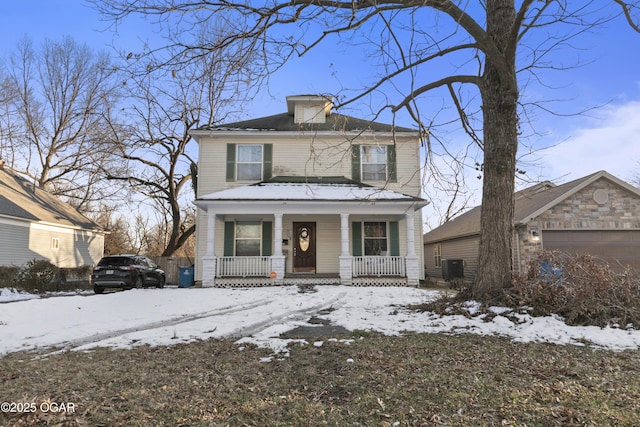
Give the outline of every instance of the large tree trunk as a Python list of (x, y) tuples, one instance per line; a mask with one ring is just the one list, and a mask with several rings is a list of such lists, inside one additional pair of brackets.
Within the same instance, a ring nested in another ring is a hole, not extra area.
[[(478, 270), (473, 289), (473, 297), (483, 302), (502, 297), (504, 288), (511, 284), (511, 257), (514, 203), (515, 169), (518, 135), (517, 101), (518, 97), (515, 69), (515, 55), (512, 31), (515, 18), (514, 2), (507, 0), (487, 0), (487, 32), (502, 54), (502, 58), (487, 57), (483, 80), (480, 89), (483, 104), (484, 150), (484, 163), (480, 245), (479, 250)], [(497, 66), (497, 61), (502, 61), (502, 67)]]

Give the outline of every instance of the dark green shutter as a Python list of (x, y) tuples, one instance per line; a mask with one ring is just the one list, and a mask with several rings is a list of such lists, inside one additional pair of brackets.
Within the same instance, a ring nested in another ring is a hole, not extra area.
[(272, 256), (272, 243), (273, 239), (272, 228), (272, 222), (268, 221), (264, 221), (262, 224), (262, 256)]
[(388, 145), (387, 148), (387, 168), (389, 176), (388, 178), (390, 182), (397, 182), (396, 158), (396, 150), (394, 145)]
[(356, 144), (351, 145), (352, 175), (352, 180), (356, 182), (361, 182), (361, 154), (360, 145)]
[(236, 180), (236, 144), (227, 144), (226, 173), (226, 182), (232, 182)]
[(390, 237), (389, 235), (390, 245), (390, 256), (399, 256), (400, 254), (399, 229), (399, 225), (397, 221), (390, 221), (389, 224), (389, 231)]
[(235, 227), (235, 223), (231, 221), (224, 223), (224, 256), (234, 256)]
[(269, 180), (272, 176), (273, 150), (273, 144), (263, 144), (263, 181)]
[(352, 256), (363, 256), (362, 243), (362, 222), (352, 222)]

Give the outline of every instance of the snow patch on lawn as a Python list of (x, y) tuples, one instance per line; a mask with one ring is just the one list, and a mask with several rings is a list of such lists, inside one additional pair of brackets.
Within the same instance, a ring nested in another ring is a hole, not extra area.
[(587, 345), (616, 351), (640, 348), (640, 331), (597, 327), (567, 326), (559, 316), (534, 317), (525, 312), (517, 313), (502, 307), (492, 307), (489, 314), (478, 315), (479, 304), (471, 302), (465, 306), (470, 316), (458, 315), (441, 316), (434, 313), (411, 310), (405, 306), (423, 304), (440, 297), (439, 291), (405, 287), (367, 287), (317, 286), (314, 293), (300, 293), (296, 286), (242, 289), (192, 288), (140, 289), (87, 296), (83, 295), (43, 298), (6, 289), (0, 289), (0, 325), (0, 355), (23, 350), (36, 351), (59, 349), (87, 350), (97, 347), (126, 348), (142, 345), (170, 345), (214, 338), (236, 338), (239, 345), (254, 344), (287, 355), (289, 345), (321, 346), (323, 341), (282, 338), (285, 333), (301, 326), (311, 326), (307, 321), (313, 317), (353, 331), (376, 331), (390, 336), (413, 332), (418, 333), (474, 334), (502, 336), (517, 342), (545, 342), (563, 345)]

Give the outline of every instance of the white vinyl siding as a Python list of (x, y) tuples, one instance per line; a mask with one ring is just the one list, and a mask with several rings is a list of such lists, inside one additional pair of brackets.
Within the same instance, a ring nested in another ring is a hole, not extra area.
[[(293, 226), (293, 222), (315, 222), (316, 226), (316, 273), (335, 273), (339, 271), (340, 237), (340, 217), (336, 215), (320, 215), (313, 217), (308, 216), (286, 215), (283, 224), (284, 233), (287, 237), (292, 234)], [(293, 264), (293, 257), (292, 253), (293, 241), (289, 239), (289, 245), (282, 248), (288, 252), (286, 256), (286, 271), (291, 273)]]
[[(83, 230), (17, 221), (8, 220), (0, 222), (0, 235), (4, 241), (0, 248), (0, 265), (10, 265), (21, 266), (34, 259), (45, 259), (62, 268), (72, 268), (87, 265), (91, 266), (96, 264), (103, 255), (104, 236), (100, 234)], [(54, 239), (57, 239), (58, 248), (54, 248)]]
[[(293, 260), (292, 249), (293, 245), (292, 236), (293, 222), (316, 222), (316, 273), (339, 273), (339, 258), (341, 251), (340, 239), (341, 239), (340, 219), (339, 215), (319, 215), (315, 216), (285, 215), (283, 219), (283, 239), (288, 241), (288, 245), (283, 245), (283, 249), (286, 259), (286, 270), (289, 274), (292, 270)], [(218, 257), (224, 254), (224, 221), (243, 221), (242, 215), (216, 218), (216, 232), (215, 253)], [(422, 231), (420, 227), (415, 227), (415, 234), (414, 238), (416, 255), (419, 257), (420, 271), (424, 271), (422, 256), (423, 251), (421, 235)], [(405, 220), (399, 220), (399, 248), (401, 256), (406, 256), (406, 224)], [(383, 221), (387, 223), (398, 218), (386, 216), (377, 217), (352, 215), (349, 221), (368, 222)], [(206, 236), (199, 234), (197, 242), (197, 250), (199, 254), (206, 254)], [(198, 226), (206, 227), (207, 222), (206, 214), (199, 214), (198, 219)], [(202, 280), (201, 262), (196, 262), (196, 280)], [(273, 221), (273, 216), (266, 215), (262, 217), (262, 221)], [(419, 224), (420, 213), (416, 213), (415, 224)], [(349, 233), (350, 245), (349, 249), (352, 254), (351, 230)]]
[[(239, 144), (257, 145), (272, 144), (272, 176), (339, 176), (352, 178), (351, 152), (353, 135), (336, 132), (332, 134), (311, 134), (288, 132), (256, 132), (253, 136), (245, 132), (241, 135), (233, 131), (199, 137), (198, 197), (215, 192), (246, 185), (247, 181), (226, 180), (227, 144)], [(394, 143), (396, 160), (397, 182), (384, 182), (384, 188), (417, 197), (421, 196), (420, 167), (420, 149), (416, 134), (411, 136), (405, 135), (396, 135)], [(283, 222), (284, 239), (292, 221), (315, 221), (317, 225), (317, 273), (339, 271), (340, 235), (340, 216), (297, 217), (285, 215)], [(196, 244), (196, 280), (201, 280), (201, 259), (206, 253), (207, 219), (205, 211), (198, 210)], [(362, 145), (378, 146), (391, 143), (391, 136), (382, 137), (360, 132), (354, 141)], [(239, 211), (237, 218), (216, 218), (216, 233), (215, 252), (218, 257), (223, 255), (223, 236), (224, 220), (242, 219)], [(418, 211), (415, 216), (415, 229), (416, 253), (420, 258), (421, 270), (423, 272), (421, 215)], [(406, 234), (404, 220), (399, 220), (400, 254), (406, 254)], [(286, 265), (287, 271), (291, 271), (292, 260), (289, 252)], [(373, 219), (351, 217), (349, 221), (364, 221)], [(387, 221), (397, 221), (399, 218), (383, 218)], [(263, 220), (273, 221), (273, 217), (267, 216)], [(291, 252), (291, 245), (282, 248)]]
[(326, 116), (325, 112), (324, 105), (300, 104), (295, 105), (295, 123), (326, 123)]
[[(351, 178), (351, 143), (343, 136), (328, 138), (321, 136), (309, 136), (299, 135), (295, 138), (279, 135), (269, 139), (265, 138), (264, 143), (271, 143), (273, 147), (272, 160), (272, 176), (340, 176)], [(256, 145), (256, 138), (237, 137), (232, 140), (227, 135), (219, 140), (203, 138), (200, 142), (200, 159), (198, 175), (198, 196), (247, 184), (233, 180), (227, 181), (225, 161), (227, 157), (226, 147), (227, 143)], [(385, 188), (391, 190), (414, 196), (420, 196), (420, 157), (419, 146), (415, 139), (396, 138), (395, 148), (397, 181), (385, 183)], [(369, 140), (363, 136), (357, 140), (363, 145), (380, 145), (376, 140)]]

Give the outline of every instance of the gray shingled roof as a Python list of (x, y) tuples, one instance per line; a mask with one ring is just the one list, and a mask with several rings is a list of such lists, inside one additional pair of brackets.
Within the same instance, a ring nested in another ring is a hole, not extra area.
[(0, 216), (16, 218), (34, 222), (41, 222), (99, 231), (103, 230), (98, 225), (81, 214), (71, 206), (65, 203), (55, 196), (40, 189), (10, 169), (5, 167), (0, 169)]
[[(515, 193), (514, 220), (515, 225), (525, 224), (586, 186), (601, 178), (606, 178), (634, 193), (640, 197), (640, 190), (619, 179), (605, 171), (600, 171), (593, 174), (559, 185), (546, 181), (527, 188)], [(424, 235), (424, 242), (429, 243), (478, 234), (480, 230), (480, 205), (461, 215)]]
[(280, 114), (248, 120), (214, 126), (202, 126), (199, 130), (257, 130), (284, 131), (365, 131), (388, 132), (417, 132), (417, 130), (385, 124), (334, 113), (327, 116), (325, 123), (295, 123), (293, 116), (287, 113)]

